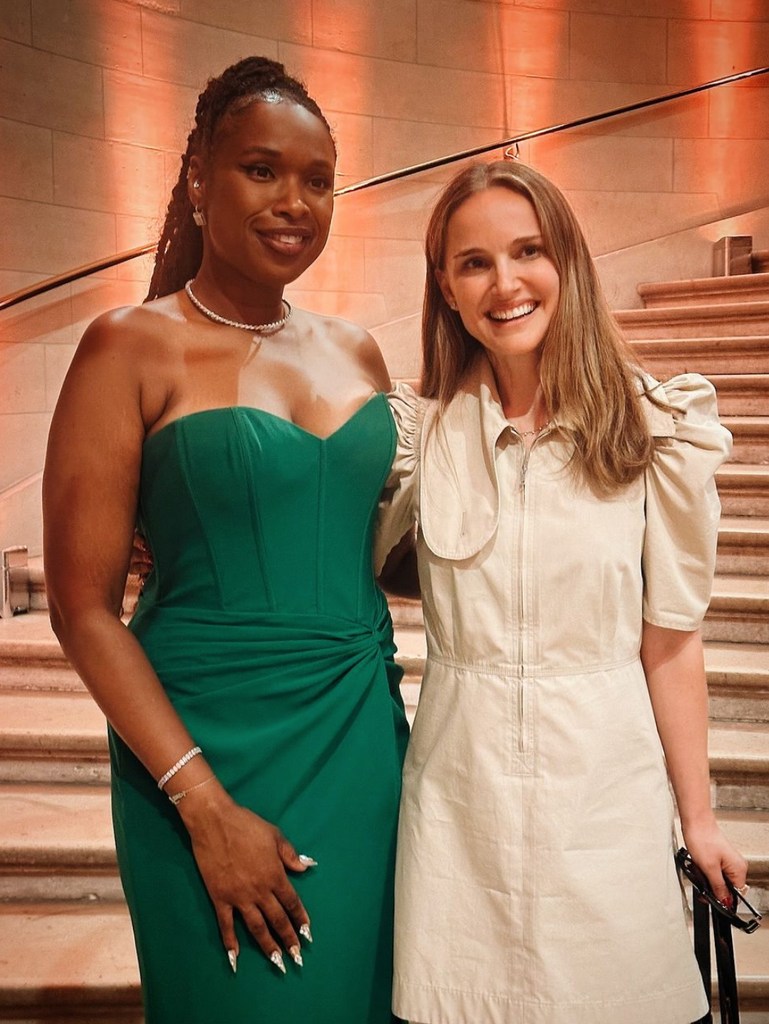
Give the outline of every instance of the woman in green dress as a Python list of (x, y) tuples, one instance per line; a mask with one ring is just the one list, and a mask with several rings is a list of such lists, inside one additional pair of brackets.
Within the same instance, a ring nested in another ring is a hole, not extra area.
[[(326, 242), (333, 205), (334, 143), (322, 113), (306, 91), (275, 62), (251, 57), (229, 68), (203, 91), (169, 208), (147, 304), (101, 315), (86, 331), (67, 376), (53, 421), (44, 484), (45, 562), (52, 621), (62, 646), (110, 721), (114, 822), (120, 869), (136, 937), (147, 1024), (274, 1024), (389, 1024), (392, 962), (392, 879), (395, 829), (406, 731), (389, 616), (371, 567), (371, 539), (377, 500), (396, 446), (385, 365), (371, 337), (352, 324), (289, 307), (282, 290), (314, 262)], [(119, 614), (136, 519), (151, 543), (156, 565), (128, 628)]]

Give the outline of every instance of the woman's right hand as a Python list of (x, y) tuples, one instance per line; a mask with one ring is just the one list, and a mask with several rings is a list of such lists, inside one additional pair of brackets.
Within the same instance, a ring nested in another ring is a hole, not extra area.
[(233, 801), (219, 784), (215, 783), (185, 797), (177, 807), (191, 838), (194, 856), (214, 907), (223, 943), (232, 963), (239, 950), (234, 924), (234, 911), (238, 911), (253, 937), (268, 959), (285, 973), (285, 968), (276, 936), (294, 961), (301, 967), (301, 947), (300, 934), (311, 941), (309, 917), (287, 874), (287, 870), (303, 872), (315, 864), (310, 858), (299, 856), (294, 848), (275, 826)]
[(144, 580), (152, 570), (154, 565), (153, 555), (143, 535), (136, 530), (133, 535), (129, 569), (129, 574), (134, 574), (139, 576), (140, 580)]

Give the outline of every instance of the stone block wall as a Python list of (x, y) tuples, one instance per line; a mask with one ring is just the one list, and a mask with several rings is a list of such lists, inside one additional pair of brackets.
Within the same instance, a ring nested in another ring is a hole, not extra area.
[[(306, 81), (336, 129), (340, 186), (399, 167), (672, 91), (769, 62), (769, 2), (765, 0), (488, 0), (127, 0), (0, 0), (0, 225), (0, 295), (106, 255), (154, 240), (184, 144), (196, 96), (209, 74), (254, 51), (279, 59)], [(769, 204), (769, 81), (768, 77), (524, 145), (521, 156), (554, 178), (566, 190), (585, 226), (594, 253), (602, 257)], [(151, 263), (143, 258), (0, 314), (0, 546), (21, 542), (40, 550), (39, 489), (45, 438), (58, 391), (83, 326), (106, 307), (142, 301)], [(338, 199), (331, 243), (323, 257), (292, 289), (293, 301), (363, 322), (381, 338), (394, 376), (412, 375), (418, 362), (413, 340), (401, 341), (397, 323), (419, 309), (423, 279), (421, 236), (429, 203), (449, 169)]]

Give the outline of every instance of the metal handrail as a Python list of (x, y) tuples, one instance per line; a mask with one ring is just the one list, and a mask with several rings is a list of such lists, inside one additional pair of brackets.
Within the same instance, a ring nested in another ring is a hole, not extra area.
[[(682, 98), (760, 75), (769, 74), (769, 67), (760, 67), (727, 76), (686, 89), (611, 109), (603, 112), (524, 133), (513, 138), (468, 149), (442, 157), (409, 166), (351, 184), (335, 191), (335, 198), (349, 194), (500, 149), (505, 149), (505, 156), (522, 142), (594, 123)], [(93, 262), (19, 290), (0, 299), (0, 311), (63, 285), (155, 251), (157, 246), (153, 243), (125, 251)]]

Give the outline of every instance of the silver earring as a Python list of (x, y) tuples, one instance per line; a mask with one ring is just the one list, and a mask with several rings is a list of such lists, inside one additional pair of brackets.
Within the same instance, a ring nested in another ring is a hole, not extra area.
[(193, 188), (198, 189), (200, 188), (200, 182), (197, 180), (196, 179), (193, 183)]
[(195, 206), (193, 213), (193, 218), (194, 222), (197, 226), (202, 228), (207, 223), (204, 211), (198, 206)]

